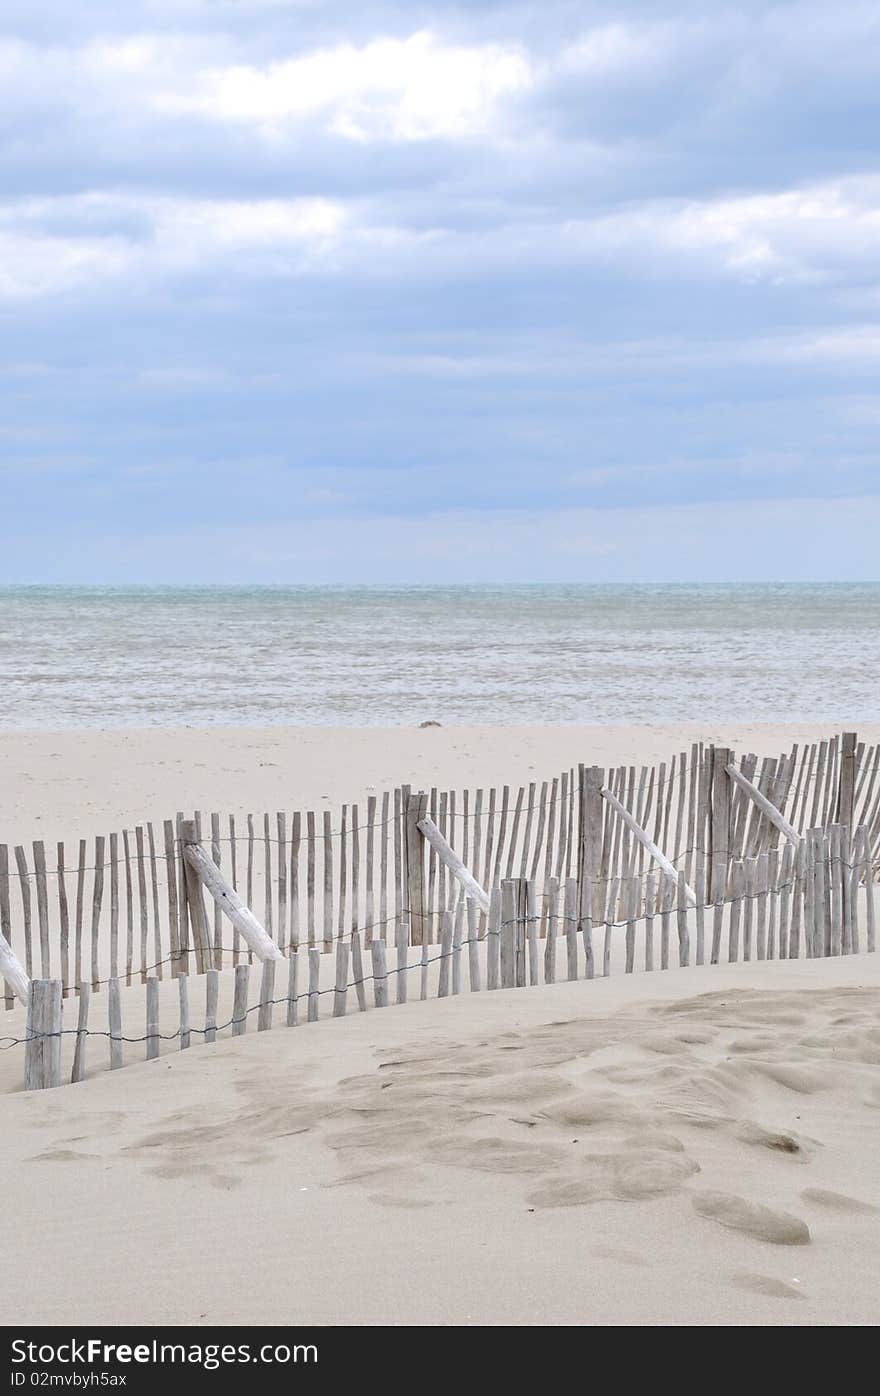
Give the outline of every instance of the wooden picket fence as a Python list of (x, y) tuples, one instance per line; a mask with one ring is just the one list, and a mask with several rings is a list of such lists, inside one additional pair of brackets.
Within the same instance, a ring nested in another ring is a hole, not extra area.
[[(681, 963), (709, 961), (718, 962), (726, 933), (726, 958), (799, 954), (847, 953), (859, 947), (860, 902), (867, 949), (874, 949), (873, 883), (880, 824), (880, 747), (866, 747), (850, 732), (813, 745), (764, 760), (698, 744), (656, 767), (604, 769), (582, 765), (520, 790), (415, 792), (408, 786), (342, 809), (335, 821), (329, 811), (255, 816), (165, 820), (160, 848), (152, 823), (96, 840), (93, 865), (81, 840), (75, 874), (68, 871), (63, 844), (50, 871), (42, 842), (33, 844), (31, 869), (23, 846), (0, 849), (0, 965), (6, 981), (6, 1003), (32, 998), (31, 1043), (56, 1036), (57, 1004), (74, 992), (81, 1000), (78, 1027), (84, 1045), (91, 995), (108, 990), (108, 1039), (119, 1058), (119, 988), (139, 979), (147, 991), (147, 1023), (163, 976), (189, 982), (194, 974), (207, 976), (207, 1017), (224, 969), (232, 968), (240, 1007), (254, 956), (262, 963), (261, 1002), (272, 1003), (276, 961), (287, 957), (294, 982), (304, 950), (314, 997), (323, 953), (336, 952), (335, 994), (363, 993), (367, 981), (361, 955), (438, 945), (441, 983), (459, 918), (466, 917), (469, 964), (503, 949), (502, 924), (523, 923), (531, 975), (532, 940), (553, 944), (559, 922), (571, 957), (571, 934), (582, 938), (587, 976), (593, 974), (593, 932), (604, 927), (600, 971), (610, 973), (615, 933), (622, 931), (627, 971), (634, 967), (638, 926), (644, 927), (646, 968), (654, 967), (653, 924), (660, 924), (659, 963), (669, 965), (669, 928), (674, 925)], [(518, 888), (518, 908), (492, 928), (493, 904), (501, 906), (502, 888)], [(34, 1069), (35, 1077), (58, 1074), (50, 1062)], [(555, 951), (543, 960), (546, 974), (555, 976)]]

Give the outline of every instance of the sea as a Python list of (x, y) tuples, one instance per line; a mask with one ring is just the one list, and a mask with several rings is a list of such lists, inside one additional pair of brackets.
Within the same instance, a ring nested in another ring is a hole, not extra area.
[(152, 587), (0, 587), (0, 727), (18, 729), (223, 724), (414, 725), (428, 720), (448, 724), (648, 723), (880, 719), (880, 584), (653, 585)]

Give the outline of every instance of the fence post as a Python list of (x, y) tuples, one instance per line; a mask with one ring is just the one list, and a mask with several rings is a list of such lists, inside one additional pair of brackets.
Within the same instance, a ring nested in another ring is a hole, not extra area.
[(604, 818), (604, 803), (601, 794), (604, 772), (599, 766), (581, 767), (581, 842), (578, 871), (579, 891), (578, 905), (581, 922), (579, 929), (583, 930), (586, 922), (590, 931), (593, 923), (604, 915), (604, 896), (600, 883)]
[(438, 984), (438, 997), (448, 996), (451, 976), (451, 962), (453, 951), (454, 924), (455, 914), (451, 911), (443, 911), (441, 921), (441, 949)]
[(149, 976), (146, 980), (146, 1060), (158, 1058), (160, 1047), (159, 1024), (159, 982), (157, 976)]
[(427, 794), (422, 792), (408, 794), (405, 816), (405, 851), (406, 905), (408, 910), (411, 930), (411, 944), (421, 946), (426, 930), (424, 911), (424, 838), (417, 826), (427, 815)]
[(730, 829), (730, 810), (732, 790), (732, 781), (726, 768), (733, 761), (730, 749), (718, 747), (712, 749), (712, 779), (710, 825), (710, 900), (717, 904), (725, 899), (728, 876), (728, 868), (731, 862)]
[(838, 793), (836, 807), (836, 822), (852, 828), (855, 784), (855, 756), (857, 741), (857, 732), (844, 732), (841, 739), (840, 758), (840, 767), (838, 781)]
[(342, 939), (337, 940), (336, 955), (333, 1017), (345, 1016), (347, 1003), (348, 977), (350, 953), (350, 946)]
[(51, 1088), (60, 1085), (62, 1013), (62, 983), (60, 979), (35, 979), (30, 982), (26, 1034), (25, 1071), (25, 1090)]
[(232, 1032), (233, 1036), (242, 1035), (247, 1031), (247, 1012), (250, 966), (245, 963), (234, 966), (234, 994)]
[(203, 973), (213, 968), (213, 953), (200, 880), (195, 870), (186, 859), (184, 849), (186, 845), (199, 843), (195, 821), (183, 820), (181, 824), (181, 856), (183, 860), (185, 890), (189, 921), (192, 927), (198, 973)]
[[(274, 993), (275, 969), (276, 961), (272, 959), (263, 960), (260, 991), (260, 1002), (258, 1012), (258, 1031), (264, 1031), (270, 1029), (272, 1025)], [(216, 970), (211, 972), (216, 974)]]
[(386, 947), (384, 939), (374, 939), (371, 945), (374, 1003), (377, 1008), (387, 1006), (388, 1002), (388, 988), (386, 958)]
[(487, 969), (487, 990), (493, 990), (499, 988), (500, 964), (500, 943), (501, 937), (500, 930), (502, 917), (501, 906), (501, 890), (495, 886), (490, 893), (490, 908), (486, 941)]
[(90, 984), (84, 983), (80, 985), (78, 1011), (78, 1016), (75, 1051), (71, 1077), (71, 1084), (83, 1080), (85, 1073), (85, 1059), (91, 988)]
[(123, 1051), (120, 983), (118, 977), (114, 977), (109, 980), (107, 988), (108, 998), (108, 1018), (110, 1061), (111, 1071), (123, 1067)]
[(526, 938), (526, 924), (528, 913), (528, 895), (526, 879), (511, 879), (502, 881), (501, 895), (502, 905), (502, 928), (500, 952), (501, 987), (524, 987), (527, 982)]
[(515, 929), (516, 907), (516, 890), (514, 880), (504, 880), (501, 885), (500, 965), (500, 988), (513, 987), (515, 982)]

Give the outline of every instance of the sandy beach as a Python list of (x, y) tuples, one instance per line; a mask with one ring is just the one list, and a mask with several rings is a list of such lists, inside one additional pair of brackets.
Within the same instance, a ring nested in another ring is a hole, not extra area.
[[(418, 1002), (201, 1045), (182, 1053), (169, 1040), (157, 1061), (138, 1060), (143, 1047), (127, 1047), (124, 1075), (101, 1070), (75, 1087), (24, 1094), (15, 1049), (0, 1056), (3, 1166), (9, 1192), (8, 1267), (17, 1318), (30, 1322), (469, 1324), (797, 1324), (877, 1322), (880, 1284), (880, 1180), (876, 1169), (880, 987), (876, 956), (677, 969), (612, 977)], [(296, 804), (332, 807), (402, 781), (425, 785), (529, 781), (573, 762), (655, 762), (701, 738), (764, 754), (831, 734), (825, 723), (812, 728), (741, 726), (701, 732), (679, 728), (184, 729), (0, 735), (4, 839), (75, 837), (191, 805), (268, 809)], [(161, 986), (161, 1031), (175, 1031), (176, 987)], [(143, 1014), (143, 989), (123, 989), (125, 1015)], [(19, 1035), (24, 1010), (4, 1014), (5, 1033)], [(859, 730), (866, 743), (880, 738), (877, 727)], [(232, 983), (222, 979), (221, 1020)], [(33, 1261), (52, 1251), (51, 1271)]]
[(433, 1000), (200, 1047), (56, 1091), (4, 1097), (0, 1153), (7, 1190), (7, 1275), (16, 1318), (29, 1322), (465, 1324), (867, 1324), (877, 1322), (880, 1285), (880, 1201), (876, 1164), (880, 988), (876, 956), (708, 968)]
[(165, 728), (57, 731), (0, 731), (0, 842), (86, 838), (147, 819), (167, 818), (180, 808), (237, 813), (296, 808), (328, 809), (407, 782), (416, 789), (525, 784), (550, 777), (573, 764), (638, 765), (666, 761), (698, 740), (770, 756), (850, 727), (868, 744), (880, 741), (880, 724), (861, 724), (847, 717), (808, 725), (745, 723), (726, 726), (511, 726), (415, 728), (250, 727)]

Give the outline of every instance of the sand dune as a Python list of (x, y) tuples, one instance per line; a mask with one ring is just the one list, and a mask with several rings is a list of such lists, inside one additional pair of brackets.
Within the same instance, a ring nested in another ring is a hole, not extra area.
[(880, 1179), (875, 1158), (880, 1096), (880, 973), (876, 957), (722, 966), (432, 1000), (203, 1046), (58, 1090), (3, 1099), (7, 1280), (21, 1321), (313, 1322), (398, 1323), (872, 1323), (880, 1316)]

